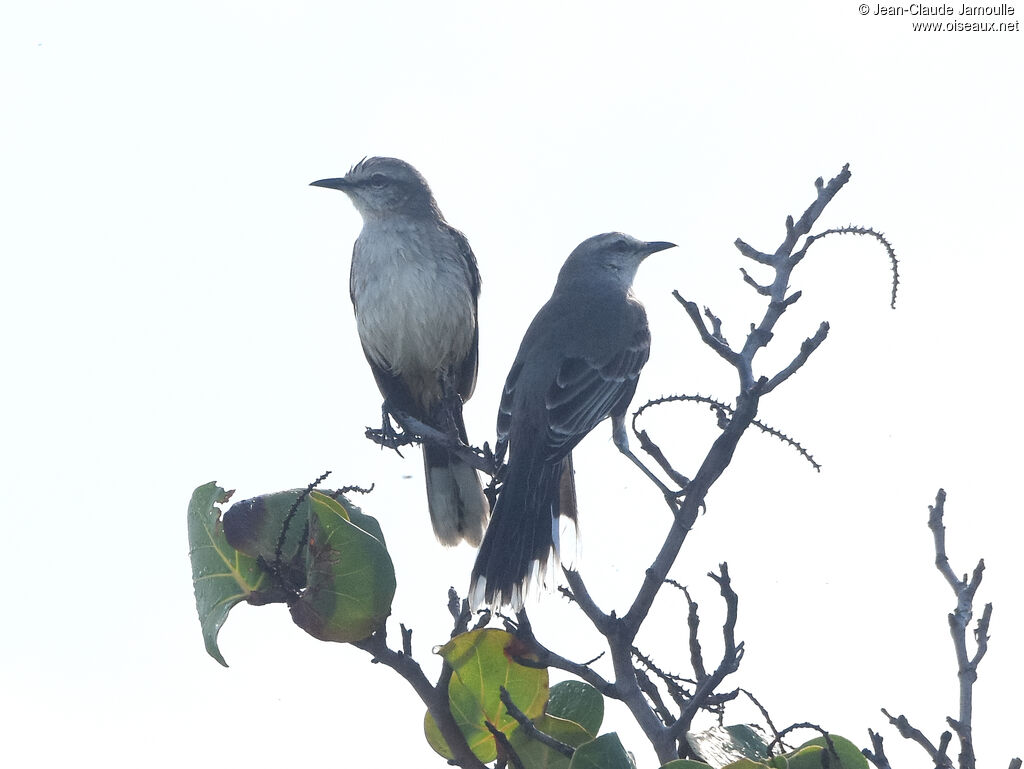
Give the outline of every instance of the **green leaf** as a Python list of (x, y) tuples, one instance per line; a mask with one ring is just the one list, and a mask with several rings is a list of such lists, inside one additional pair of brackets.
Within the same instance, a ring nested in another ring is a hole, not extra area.
[(819, 746), (804, 746), (787, 755), (790, 769), (821, 769), (822, 765), (823, 749)]
[(227, 502), (232, 492), (226, 492), (213, 481), (195, 489), (189, 504), (187, 516), (189, 544), (197, 609), (206, 648), (209, 654), (222, 665), (228, 666), (217, 645), (219, 631), (232, 607), (247, 598), (263, 584), (265, 576), (254, 558), (239, 552), (229, 545), (225, 536), (218, 505)]
[[(568, 769), (571, 760), (559, 752), (526, 735), (525, 730), (520, 726), (510, 734), (509, 741), (513, 749), (527, 767), (531, 769)], [(539, 730), (567, 745), (577, 747), (593, 740), (594, 736), (579, 724), (573, 721), (555, 717), (549, 714), (545, 714), (532, 721)]]
[[(306, 586), (306, 556), (309, 513), (311, 503), (306, 489), (294, 489), (259, 496), (236, 502), (223, 515), (223, 529), (228, 542), (234, 548), (267, 564), (276, 564), (280, 545), (280, 572), (287, 585), (295, 592)], [(285, 600), (280, 595), (276, 600)]]
[(551, 687), (546, 712), (550, 715), (576, 722), (594, 737), (598, 735), (604, 714), (604, 699), (597, 689), (587, 683), (569, 680), (560, 682)]
[(748, 759), (758, 763), (762, 763), (768, 761), (767, 742), (758, 728), (750, 725), (740, 724), (724, 727), (716, 726), (699, 733), (687, 733), (686, 740), (696, 758), (709, 764), (713, 767), (724, 767), (742, 759)]
[(710, 769), (709, 765), (702, 762), (686, 759), (676, 759), (660, 767), (660, 769)]
[(819, 769), (826, 766), (826, 760), (832, 758), (827, 764), (832, 769), (869, 769), (867, 760), (860, 751), (849, 739), (836, 735), (829, 735), (838, 756), (838, 762), (835, 758), (825, 755), (827, 742), (824, 736), (817, 737), (804, 743), (792, 753), (787, 755), (789, 762), (789, 769)]
[(635, 764), (623, 747), (616, 733), (612, 732), (601, 736), (579, 747), (576, 751), (569, 765), (569, 769), (636, 769)]
[[(516, 662), (514, 658), (527, 658), (531, 656), (521, 642), (509, 633), (495, 629), (483, 629), (461, 634), (436, 651), (453, 670), (448, 692), (451, 712), (474, 754), (484, 763), (494, 760), (497, 755), (494, 739), (484, 724), (485, 719), (509, 736), (518, 726), (518, 722), (508, 714), (500, 699), (499, 687), (505, 686), (515, 704), (530, 720), (541, 716), (549, 694), (547, 669), (526, 667)], [(428, 742), (435, 751), (447, 758), (453, 757), (429, 711), (425, 718), (424, 728)]]
[(314, 490), (310, 495), (309, 540), (307, 559), (307, 587), (298, 600), (289, 606), (296, 625), (320, 640), (342, 642), (354, 642), (368, 637), (389, 616), (396, 586), (393, 564), (382, 541), (350, 520), (353, 516), (340, 502)]
[(722, 769), (766, 769), (767, 765), (766, 763), (745, 758), (743, 758), (725, 765)]

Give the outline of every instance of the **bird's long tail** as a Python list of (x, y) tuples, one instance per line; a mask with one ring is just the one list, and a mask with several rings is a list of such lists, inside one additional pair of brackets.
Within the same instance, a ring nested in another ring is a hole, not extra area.
[(576, 521), (575, 494), (570, 455), (558, 462), (531, 466), (529, 462), (512, 465), (496, 505), (473, 569), (469, 596), (473, 606), (487, 605), (494, 608), (509, 605), (518, 610), (531, 583), (545, 574), (550, 559), (553, 554), (557, 565), (559, 558), (559, 525), (562, 514)]
[(443, 448), (424, 445), (423, 451), (428, 507), (435, 534), (444, 545), (454, 546), (464, 539), (475, 547), (481, 543), (489, 512), (489, 507), (476, 470)]

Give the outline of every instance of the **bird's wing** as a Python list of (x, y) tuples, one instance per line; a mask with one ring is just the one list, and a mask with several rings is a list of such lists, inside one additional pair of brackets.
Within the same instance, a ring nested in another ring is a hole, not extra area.
[(502, 457), (508, 444), (512, 413), (512, 406), (515, 390), (519, 375), (523, 367), (523, 361), (517, 358), (506, 379), (499, 405), (496, 433), (497, 441), (495, 451), (497, 456)]
[(548, 420), (547, 441), (549, 458), (561, 459), (596, 425), (611, 414), (624, 411), (635, 390), (639, 374), (649, 356), (650, 334), (645, 324), (636, 331), (627, 345), (605, 360), (595, 360), (584, 357), (567, 358), (561, 365), (545, 399)]
[(477, 377), (478, 363), (479, 330), (477, 304), (481, 286), (481, 279), (476, 258), (465, 235), (459, 230), (444, 222), (444, 226), (455, 241), (465, 264), (467, 278), (473, 299), (473, 309), (474, 323), (473, 338), (470, 351), (462, 362), (459, 372), (458, 393), (467, 401), (474, 391)]

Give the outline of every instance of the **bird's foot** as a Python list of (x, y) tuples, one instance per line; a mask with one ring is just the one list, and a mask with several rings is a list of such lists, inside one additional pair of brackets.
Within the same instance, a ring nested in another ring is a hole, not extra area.
[(407, 433), (397, 431), (392, 423), (390, 405), (385, 401), (382, 406), (382, 427), (378, 429), (367, 427), (365, 431), (365, 436), (382, 447), (392, 449), (401, 457), (400, 447), (413, 443), (415, 439)]

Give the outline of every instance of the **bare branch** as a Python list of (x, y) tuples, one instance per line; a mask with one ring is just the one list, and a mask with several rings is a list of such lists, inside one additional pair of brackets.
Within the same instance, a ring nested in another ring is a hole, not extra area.
[(608, 681), (590, 667), (590, 663), (577, 663), (559, 655), (549, 649), (537, 639), (524, 609), (517, 614), (517, 621), (513, 631), (517, 638), (523, 641), (537, 657), (537, 661), (522, 659), (516, 661), (526, 666), (550, 667), (566, 671), (595, 687), (600, 692), (606, 696), (618, 699), (618, 693), (615, 685)]
[[(892, 716), (884, 707), (881, 711), (902, 737), (918, 744), (923, 748), (937, 767), (952, 769), (952, 761), (946, 753), (944, 748), (934, 746), (921, 731), (911, 725), (904, 714), (897, 717)], [(948, 744), (950, 733), (946, 732), (944, 742)]]
[[(737, 238), (734, 242), (735, 247), (739, 250), (742, 255), (759, 263), (771, 266), (776, 266), (777, 260), (773, 256), (760, 251), (752, 247), (740, 238)], [(791, 217), (787, 221), (787, 228), (791, 223)]]
[(676, 289), (672, 294), (682, 305), (697, 329), (702, 341), (732, 365), (736, 366), (739, 362), (739, 357), (736, 352), (732, 350), (720, 335), (716, 336), (714, 332), (708, 330), (696, 305), (682, 297)]
[(450, 637), (453, 638), (468, 631), (469, 627), (469, 622), (472, 617), (472, 611), (468, 601), (464, 599), (460, 601), (460, 599), (454, 587), (450, 587), (448, 593), (448, 609), (454, 621), (454, 625)]
[(744, 282), (745, 282), (756, 290), (759, 295), (766, 296), (770, 296), (772, 287), (763, 285), (754, 280), (746, 270), (745, 268), (741, 267), (740, 269)]
[(719, 586), (721, 594), (725, 600), (727, 609), (726, 618), (723, 628), (724, 648), (722, 660), (714, 672), (700, 679), (690, 701), (681, 713), (678, 721), (669, 730), (675, 739), (682, 736), (689, 727), (698, 711), (704, 707), (708, 699), (724, 678), (738, 669), (743, 655), (743, 644), (735, 641), (735, 629), (738, 613), (738, 596), (732, 588), (727, 563), (721, 563), (719, 574), (708, 574)]
[[(453, 755), (455, 763), (464, 769), (486, 769), (485, 765), (477, 759), (470, 749), (449, 708), (447, 681), (451, 679), (451, 668), (445, 663), (438, 687), (431, 685), (419, 664), (408, 654), (390, 649), (386, 641), (386, 630), (382, 628), (367, 638), (351, 644), (371, 655), (371, 662), (382, 664), (392, 669), (408, 682), (426, 706)], [(403, 626), (403, 640), (407, 632)]]
[[(641, 449), (653, 458), (656, 462), (680, 488), (685, 490), (686, 485), (689, 483), (689, 479), (674, 469), (658, 445), (651, 439), (646, 431), (642, 431), (636, 432), (634, 426), (634, 431), (639, 440)], [(673, 511), (676, 509), (673, 504)]]
[(787, 237), (776, 253), (776, 257), (789, 256), (792, 252), (799, 238), (809, 234), (811, 228), (824, 209), (841, 188), (848, 182), (851, 176), (849, 169), (849, 164), (846, 164), (838, 175), (829, 181), (827, 185), (823, 185), (821, 177), (817, 180), (815, 185), (818, 192), (817, 199), (808, 208), (797, 222), (793, 225), (791, 217), (787, 222)]
[(785, 751), (786, 746), (782, 741), (782, 736), (777, 729), (771, 718), (767, 710), (757, 698), (749, 691), (740, 687), (738, 691), (746, 695), (751, 702), (757, 707), (772, 733), (774, 739), (772, 744), (777, 744)]
[(498, 757), (508, 762), (516, 769), (525, 769), (524, 765), (516, 752), (511, 746), (506, 735), (488, 720), (485, 720), (484, 724), (495, 740), (497, 747)]
[(514, 704), (509, 693), (502, 685), (499, 689), (499, 696), (507, 711), (519, 724), (525, 735), (534, 740), (541, 743), (564, 756), (571, 759), (575, 751), (574, 748), (548, 735), (542, 731)]
[[(814, 336), (807, 339), (801, 344), (800, 352), (788, 366), (773, 377), (765, 387), (764, 393), (770, 392), (789, 378), (807, 361), (810, 356), (824, 341), (829, 331), (829, 326), (828, 322), (823, 322)], [(798, 298), (799, 292), (792, 296)]]
[(862, 750), (862, 754), (878, 769), (892, 769), (887, 757), (884, 752), (883, 739), (881, 735), (876, 733), (869, 729), (869, 737), (872, 743), (873, 752), (867, 749)]
[(662, 697), (660, 692), (657, 687), (646, 673), (642, 669), (636, 668), (636, 675), (637, 682), (641, 690), (651, 702), (651, 707), (662, 723), (668, 725), (674, 722), (675, 718), (669, 710)]
[(685, 586), (682, 590), (688, 605), (688, 625), (689, 645), (691, 665), (698, 683), (708, 676), (703, 662), (702, 651), (698, 636), (700, 621), (698, 613), (698, 604), (692, 600)]

